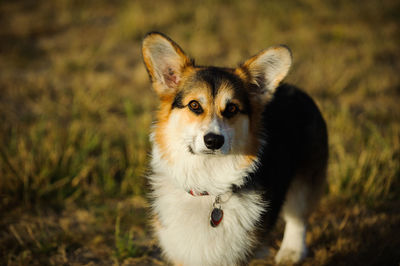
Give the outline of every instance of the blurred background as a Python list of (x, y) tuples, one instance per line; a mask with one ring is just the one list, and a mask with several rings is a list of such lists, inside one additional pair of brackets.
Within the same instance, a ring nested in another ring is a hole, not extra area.
[[(321, 205), (311, 218), (307, 240), (311, 252), (303, 265), (397, 265), (400, 261), (400, 127), (400, 2), (391, 0), (349, 1), (342, 0), (220, 1), (161, 1), (95, 0), (21, 1), (1, 0), (0, 8), (0, 265), (164, 265), (150, 231), (145, 177), (150, 146), (148, 136), (157, 102), (141, 59), (141, 40), (146, 32), (156, 30), (165, 33), (177, 42), (198, 64), (234, 67), (260, 50), (276, 44), (287, 44), (293, 52), (294, 64), (286, 80), (302, 88), (315, 99), (327, 122), (330, 136), (329, 184)], [(282, 236), (282, 229), (279, 223), (270, 240), (271, 257), (252, 261), (252, 265), (271, 265)]]

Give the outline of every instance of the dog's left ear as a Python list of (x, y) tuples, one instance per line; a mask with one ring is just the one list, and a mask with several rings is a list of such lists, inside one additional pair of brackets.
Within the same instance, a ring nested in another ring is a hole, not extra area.
[(176, 92), (179, 83), (182, 77), (182, 74), (185, 68), (192, 65), (192, 61), (188, 58), (180, 47), (168, 37), (160, 33), (152, 32), (146, 35), (142, 44), (142, 51), (144, 62), (153, 83), (153, 87), (160, 97), (171, 94)]
[(236, 70), (243, 77), (251, 84), (256, 85), (252, 87), (252, 93), (256, 93), (264, 102), (272, 94), (279, 85), (280, 82), (284, 79), (288, 72), (292, 62), (292, 57), (291, 52), (288, 47), (282, 45), (278, 46), (272, 47), (262, 51), (248, 60)]

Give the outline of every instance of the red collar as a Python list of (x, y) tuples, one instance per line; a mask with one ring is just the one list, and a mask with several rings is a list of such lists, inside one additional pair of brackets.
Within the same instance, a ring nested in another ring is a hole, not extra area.
[(206, 191), (198, 193), (197, 193), (192, 190), (191, 190), (187, 192), (193, 196), (206, 196), (210, 194)]

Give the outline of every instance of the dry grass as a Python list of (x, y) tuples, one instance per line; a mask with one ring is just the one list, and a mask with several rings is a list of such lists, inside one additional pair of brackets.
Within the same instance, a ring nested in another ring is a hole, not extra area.
[[(233, 66), (267, 46), (284, 43), (292, 48), (295, 62), (287, 80), (303, 88), (315, 98), (327, 121), (330, 135), (330, 150), (329, 185), (325, 202), (312, 219), (308, 240), (314, 252), (304, 264), (360, 264), (377, 263), (396, 264), (400, 261), (397, 249), (399, 245), (400, 129), (400, 74), (399, 28), (400, 5), (394, 1), (322, 1), (313, 0), (291, 1), (184, 1), (71, 1), (4, 1), (0, 2), (1, 21), (0, 36), (0, 192), (0, 247), (0, 265), (83, 264), (142, 263), (157, 264), (157, 252), (148, 236), (145, 217), (146, 207), (136, 203), (145, 193), (145, 172), (149, 147), (148, 132), (152, 119), (152, 112), (157, 104), (140, 57), (140, 42), (143, 35), (150, 30), (159, 30), (171, 36), (200, 64)], [(272, 243), (273, 253), (278, 244)], [(117, 201), (122, 202), (119, 212)]]

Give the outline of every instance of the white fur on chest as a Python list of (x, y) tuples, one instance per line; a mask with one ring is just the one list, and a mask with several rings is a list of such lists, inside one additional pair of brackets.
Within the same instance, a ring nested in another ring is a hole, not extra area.
[[(244, 183), (243, 179), (246, 173), (244, 170), (239, 170), (235, 164), (235, 158), (213, 162), (207, 162), (199, 160), (193, 161), (186, 159), (184, 163), (178, 163), (173, 169), (159, 156), (156, 146), (153, 150), (152, 165), (154, 174), (149, 177), (153, 190), (153, 209), (159, 221), (160, 225), (156, 232), (164, 253), (171, 261), (188, 265), (234, 265), (246, 257), (255, 243), (254, 232), (261, 215), (266, 210), (260, 194), (253, 192), (237, 194), (228, 192), (232, 184), (240, 185)], [(221, 208), (224, 212), (224, 217), (220, 224), (214, 228), (210, 225), (210, 216), (216, 195), (222, 194)], [(210, 196), (193, 196), (186, 192), (193, 188), (200, 192), (205, 191), (209, 192)]]

